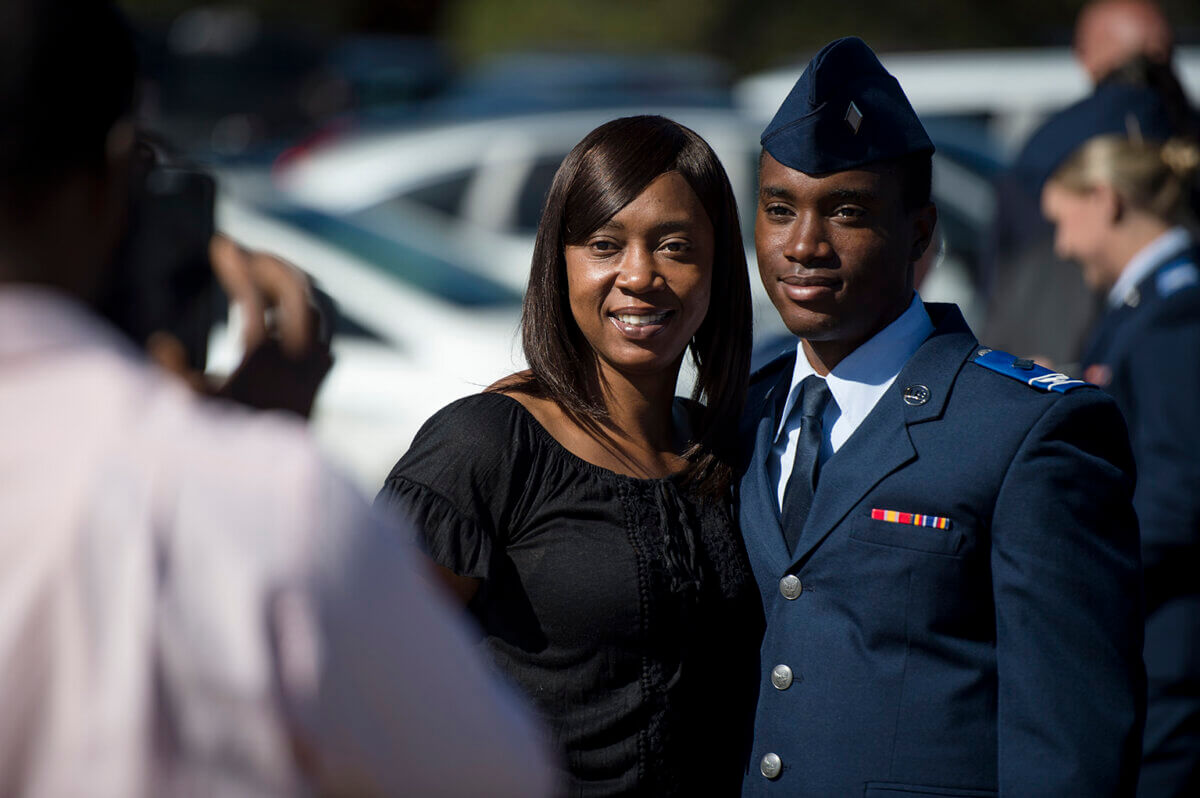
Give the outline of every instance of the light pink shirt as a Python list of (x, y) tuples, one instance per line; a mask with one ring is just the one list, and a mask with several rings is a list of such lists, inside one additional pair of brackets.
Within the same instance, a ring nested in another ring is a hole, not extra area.
[[(145, 362), (81, 306), (46, 291), (3, 286), (0, 290), (0, 796), (110, 797), (304, 794), (314, 787), (390, 795), (546, 795), (555, 781), (539, 731), (507, 690), (495, 684), (460, 621), (461, 611), (444, 605), (415, 567), (402, 530), (390, 528), (317, 456), (299, 424), (198, 399)], [(318, 762), (319, 786), (297, 762)]]

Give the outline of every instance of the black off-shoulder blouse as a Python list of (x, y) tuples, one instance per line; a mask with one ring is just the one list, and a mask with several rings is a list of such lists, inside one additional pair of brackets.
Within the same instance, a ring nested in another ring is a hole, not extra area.
[(762, 613), (740, 538), (730, 516), (729, 502), (702, 499), (677, 479), (639, 479), (621, 475), (582, 460), (559, 444), (518, 401), (500, 394), (480, 394), (454, 402), (429, 420), (388, 477), (376, 501), (413, 519), (433, 560), (457, 573), (483, 581), (469, 608), (482, 627), (485, 644), (497, 666), (534, 701), (566, 757), (572, 795), (736, 795), (739, 791), (752, 727)]

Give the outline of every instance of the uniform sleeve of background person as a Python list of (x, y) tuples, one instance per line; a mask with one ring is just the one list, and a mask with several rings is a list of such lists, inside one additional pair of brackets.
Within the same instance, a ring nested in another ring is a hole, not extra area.
[(1147, 577), (1148, 600), (1161, 587), (1169, 593), (1180, 590), (1179, 578), (1189, 581), (1195, 578), (1196, 547), (1200, 546), (1200, 421), (1197, 417), (1200, 396), (1200, 289), (1187, 289), (1176, 296), (1169, 297), (1137, 339), (1128, 364), (1128, 382), (1123, 387), (1129, 402), (1128, 420), (1139, 477), (1134, 501), (1139, 517)]
[(464, 626), (462, 611), (444, 601), (439, 588), (415, 567), (417, 553), (407, 542), (413, 534), (369, 509), (360, 497), (328, 474), (319, 474), (309, 494), (315, 511), (309, 580), (293, 593), (280, 595), (273, 616), (280, 652), (281, 680), (286, 692), (308, 697), (296, 704), (298, 723), (320, 750), (321, 784), (336, 793), (347, 789), (385, 795), (543, 796), (553, 793), (555, 778), (540, 729), (517, 698), (493, 676)]
[(992, 521), (992, 571), (997, 634), (999, 783), (1001, 796), (1133, 796), (1136, 783), (1145, 707), (1145, 680), (1142, 662), (1142, 584), (1136, 519), (1132, 508), (1133, 468), (1125, 429), (1115, 404), (1096, 389), (1078, 388), (1053, 401), (1031, 428), (1009, 466), (994, 509)]

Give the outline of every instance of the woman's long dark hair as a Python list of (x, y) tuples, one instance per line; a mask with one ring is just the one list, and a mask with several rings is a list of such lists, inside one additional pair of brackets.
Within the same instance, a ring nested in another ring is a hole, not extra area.
[(751, 342), (751, 307), (746, 263), (735, 199), (725, 171), (709, 145), (691, 130), (661, 116), (637, 116), (614, 120), (592, 131), (569, 153), (554, 177), (537, 234), (529, 285), (525, 296), (522, 317), (523, 348), (533, 376), (520, 388), (552, 399), (569, 414), (585, 423), (603, 420), (608, 414), (595, 386), (596, 359), (570, 310), (566, 272), (565, 246), (579, 244), (627, 205), (661, 174), (674, 171), (682, 175), (698, 197), (712, 224), (715, 245), (709, 310), (689, 346), (699, 376), (692, 396), (706, 405), (694, 426), (691, 444), (685, 455), (690, 462), (688, 477), (706, 493), (721, 494), (730, 486), (737, 445), (736, 432), (748, 380)]

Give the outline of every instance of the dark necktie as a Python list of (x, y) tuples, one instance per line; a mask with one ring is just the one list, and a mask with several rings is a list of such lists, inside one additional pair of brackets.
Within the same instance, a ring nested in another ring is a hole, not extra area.
[(822, 439), (822, 415), (831, 395), (826, 380), (812, 374), (802, 381), (799, 403), (802, 418), (792, 470), (785, 489), (781, 518), (786, 542), (790, 551), (794, 551), (800, 537), (801, 530), (807, 518), (813, 499), (818, 474), (819, 456)]

